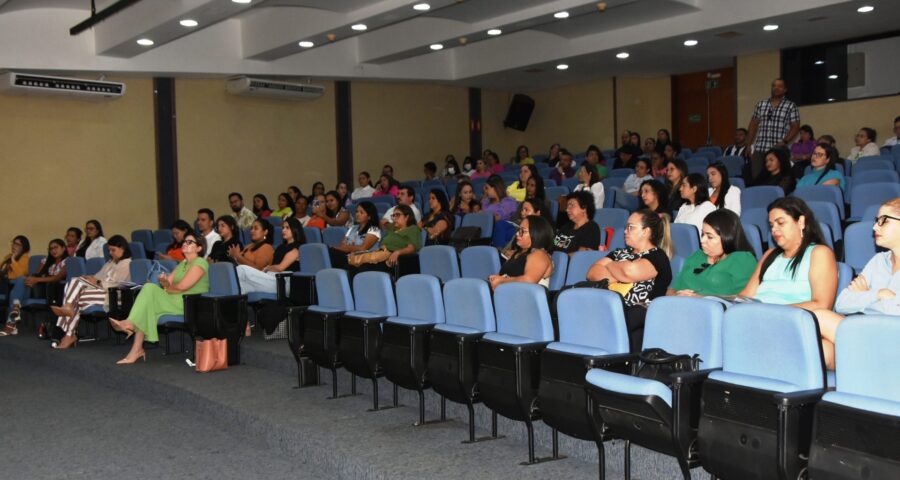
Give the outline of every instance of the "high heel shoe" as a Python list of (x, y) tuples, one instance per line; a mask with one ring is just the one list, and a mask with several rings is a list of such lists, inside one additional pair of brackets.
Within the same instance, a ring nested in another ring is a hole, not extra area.
[(132, 364), (136, 363), (139, 358), (146, 362), (146, 352), (141, 352), (141, 354), (130, 360), (128, 356), (116, 362), (116, 364)]
[(117, 320), (109, 317), (110, 324), (114, 330), (126, 334), (126, 340), (130, 338), (135, 332), (134, 328), (126, 328), (121, 325), (124, 321)]
[(56, 345), (52, 348), (59, 349), (65, 349), (77, 347), (78, 339), (76, 335), (67, 335)]

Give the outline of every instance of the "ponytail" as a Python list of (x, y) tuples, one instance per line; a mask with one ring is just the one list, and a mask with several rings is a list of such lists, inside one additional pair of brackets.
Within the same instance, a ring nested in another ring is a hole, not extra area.
[(651, 243), (665, 252), (667, 256), (671, 259), (673, 255), (673, 251), (669, 220), (668, 215), (660, 214), (648, 209), (643, 209), (634, 213), (641, 215), (644, 226), (651, 230)]

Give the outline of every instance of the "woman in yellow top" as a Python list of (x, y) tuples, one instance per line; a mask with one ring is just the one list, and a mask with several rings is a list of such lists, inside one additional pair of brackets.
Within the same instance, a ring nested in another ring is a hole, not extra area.
[(539, 176), (537, 169), (533, 164), (525, 164), (520, 167), (520, 172), (519, 179), (511, 184), (507, 188), (507, 195), (513, 198), (518, 202), (522, 202), (527, 196), (527, 191), (526, 187), (529, 179), (534, 177), (535, 178)]
[(528, 147), (525, 145), (520, 145), (517, 149), (516, 157), (514, 159), (512, 163), (523, 165), (532, 165), (536, 162), (530, 155)]
[(293, 215), (293, 210), (291, 206), (294, 204), (294, 201), (289, 193), (286, 192), (279, 194), (277, 202), (278, 209), (270, 213), (270, 217), (281, 219), (285, 217), (289, 217)]
[(27, 237), (20, 235), (15, 237), (11, 243), (11, 251), (0, 263), (0, 277), (8, 280), (12, 280), (27, 275), (30, 255), (30, 243)]

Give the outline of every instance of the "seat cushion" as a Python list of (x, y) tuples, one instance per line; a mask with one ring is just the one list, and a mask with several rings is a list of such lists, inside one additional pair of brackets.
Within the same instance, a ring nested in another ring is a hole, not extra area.
[(359, 311), (353, 310), (355, 311), (349, 311), (345, 313), (345, 317), (350, 317), (362, 319), (371, 319), (384, 318), (388, 315), (377, 313), (363, 311)]
[(583, 356), (601, 356), (608, 355), (611, 353), (599, 348), (563, 342), (553, 342), (548, 345), (547, 349), (569, 354)]
[(525, 337), (516, 335), (493, 332), (489, 332), (484, 335), (483, 339), (503, 344), (514, 345), (521, 345), (541, 342), (541, 340), (530, 337)]
[(315, 305), (312, 306), (308, 307), (307, 311), (311, 312), (327, 314), (331, 314), (344, 312), (344, 310), (321, 306)]
[(102, 305), (92, 305), (80, 311), (82, 316), (86, 315), (101, 314), (106, 313)]
[(263, 292), (252, 292), (247, 294), (249, 304), (250, 303), (254, 303), (259, 302), (265, 300), (277, 300), (277, 294), (273, 293)]
[(708, 378), (726, 383), (762, 390), (784, 393), (794, 392), (803, 390), (803, 388), (795, 384), (790, 383), (768, 378), (723, 371), (713, 371)]
[(453, 334), (466, 335), (480, 334), (486, 332), (472, 328), (460, 325), (450, 324), (439, 324), (435, 326), (435, 330)]
[(389, 317), (387, 320), (388, 323), (401, 325), (412, 326), (423, 326), (434, 325), (436, 322), (406, 317)]
[(828, 402), (853, 408), (897, 417), (900, 417), (900, 402), (860, 395), (838, 392), (827, 392), (823, 397), (823, 402)]
[(616, 392), (628, 395), (656, 396), (662, 399), (665, 403), (671, 407), (672, 403), (672, 393), (670, 388), (661, 382), (608, 371), (602, 369), (594, 368), (587, 373), (585, 379), (588, 384), (610, 391)]
[(164, 315), (159, 318), (158, 323), (159, 325), (174, 324), (183, 324), (185, 320), (183, 315)]

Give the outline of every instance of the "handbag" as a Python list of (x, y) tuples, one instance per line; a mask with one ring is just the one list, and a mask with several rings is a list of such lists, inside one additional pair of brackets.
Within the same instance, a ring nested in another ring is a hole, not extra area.
[(639, 355), (639, 362), (636, 373), (637, 377), (654, 380), (658, 381), (667, 385), (671, 384), (670, 376), (675, 373), (692, 372), (699, 370), (699, 364), (702, 361), (697, 354), (692, 355), (682, 354), (672, 354), (660, 348), (644, 349)]
[(379, 249), (374, 251), (361, 253), (348, 254), (348, 264), (355, 267), (358, 267), (364, 264), (374, 264), (384, 262), (390, 257), (391, 253), (386, 247), (382, 247)]
[(474, 242), (481, 238), (481, 228), (477, 226), (462, 226), (457, 228), (452, 232), (449, 240), (449, 244), (454, 247), (458, 252), (470, 246)]
[(195, 346), (196, 371), (202, 373), (220, 370), (224, 370), (228, 368), (227, 339), (213, 339), (197, 340)]

